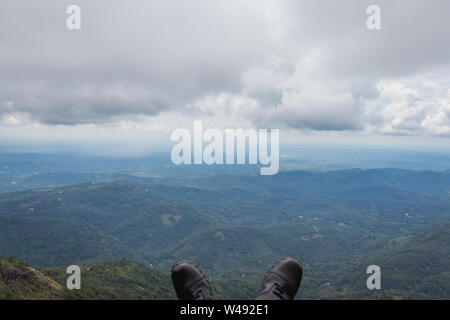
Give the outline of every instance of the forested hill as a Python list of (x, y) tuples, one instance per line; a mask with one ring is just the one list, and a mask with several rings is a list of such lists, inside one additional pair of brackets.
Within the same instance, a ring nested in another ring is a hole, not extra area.
[[(450, 242), (450, 224), (414, 235), (390, 239), (373, 247), (361, 261), (348, 265), (346, 269), (336, 274), (313, 289), (310, 282), (318, 280), (307, 273), (297, 298), (320, 299), (328, 298), (337, 299), (448, 299), (450, 295), (450, 261), (448, 253), (448, 246)], [(176, 299), (168, 273), (129, 259), (119, 259), (99, 261), (81, 265), (82, 277), (82, 290), (68, 290), (65, 285), (68, 276), (63, 267), (53, 268), (43, 268), (33, 267), (24, 262), (12, 257), (0, 258), (0, 299)], [(261, 272), (245, 279), (213, 279), (211, 283), (216, 299), (253, 299), (257, 294), (259, 283), (265, 273)], [(371, 264), (380, 265), (382, 272), (382, 290), (369, 291), (365, 286), (367, 275), (361, 271)]]
[[(69, 276), (64, 268), (39, 268), (30, 266), (26, 263), (13, 257), (0, 258), (0, 299), (71, 299), (142, 300), (158, 300), (177, 299), (171, 282), (169, 273), (156, 270), (141, 263), (126, 259), (105, 260), (81, 265), (81, 290), (69, 290), (66, 286), (66, 281)], [(227, 281), (218, 280), (210, 282), (216, 299), (247, 299), (257, 295), (257, 283), (240, 280), (233, 280)]]

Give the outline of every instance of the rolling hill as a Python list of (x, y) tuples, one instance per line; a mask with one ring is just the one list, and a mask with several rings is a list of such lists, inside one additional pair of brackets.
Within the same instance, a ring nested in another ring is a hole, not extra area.
[[(155, 300), (176, 299), (169, 273), (157, 270), (138, 262), (127, 259), (104, 260), (81, 265), (81, 290), (70, 290), (66, 288), (67, 275), (64, 268), (39, 268), (30, 266), (26, 263), (13, 257), (0, 258), (0, 299), (41, 299), (50, 300), (54, 299), (85, 300)], [(213, 280), (211, 284), (216, 299), (250, 299), (257, 295), (257, 282), (238, 280), (226, 281), (222, 280)]]
[(40, 219), (24, 217), (4, 217), (0, 216), (0, 251), (2, 255), (15, 255), (25, 260), (34, 265), (45, 266), (57, 266), (75, 264), (88, 261), (113, 258), (127, 257), (139, 259), (138, 255), (127, 247), (119, 240), (110, 235), (106, 234), (96, 227), (89, 224), (52, 219)]
[[(448, 244), (450, 243), (450, 225), (449, 225), (406, 237), (390, 239), (387, 243), (375, 245), (372, 249), (373, 256), (364, 258), (361, 262), (348, 265), (344, 272), (337, 272), (334, 278), (312, 277), (307, 269), (297, 298), (305, 299), (448, 299), (450, 293)], [(168, 273), (129, 259), (118, 259), (93, 262), (81, 265), (82, 279), (82, 290), (69, 290), (64, 286), (68, 276), (65, 272), (65, 268), (38, 268), (12, 257), (0, 258), (0, 299), (176, 299)], [(250, 274), (245, 279), (225, 278), (212, 280), (211, 284), (216, 299), (253, 299), (257, 294), (257, 289), (263, 273)], [(382, 290), (370, 291), (365, 287), (366, 278), (365, 268), (372, 263), (380, 266), (382, 271)], [(310, 281), (318, 284), (312, 287)], [(386, 249), (381, 246), (387, 244)]]
[[(303, 261), (305, 271), (302, 298), (362, 296), (360, 286), (365, 275), (364, 264), (372, 264), (371, 258), (375, 257), (386, 264), (398, 280), (402, 275), (395, 266), (401, 262), (385, 260), (390, 256), (410, 261), (410, 266), (424, 267), (414, 259), (428, 259), (426, 251), (434, 252), (432, 245), (425, 251), (413, 251), (428, 246), (422, 241), (408, 242), (404, 239), (419, 239), (414, 235), (450, 223), (450, 172), (433, 172), (390, 169), (365, 170), (355, 169), (321, 173), (299, 171), (285, 172), (270, 177), (247, 175), (212, 175), (199, 178), (181, 179), (187, 184), (160, 184), (162, 180), (121, 175), (118, 181), (88, 183), (48, 188), (40, 188), (0, 194), (0, 255), (12, 255), (39, 267), (65, 267), (71, 264), (84, 264), (107, 259), (127, 258), (149, 264), (160, 270), (168, 270), (175, 260), (187, 258), (193, 259), (216, 281), (239, 281), (243, 273), (248, 280), (258, 282), (273, 262), (286, 255), (296, 256)], [(430, 271), (421, 283), (407, 288), (403, 284), (385, 290), (432, 290), (434, 284), (446, 277), (445, 273), (435, 273)], [(436, 246), (436, 250), (443, 257), (445, 247)], [(445, 261), (439, 260), (436, 265), (445, 265)], [(436, 291), (442, 293), (442, 289), (436, 284)], [(361, 278), (345, 278), (348, 274)], [(409, 242), (412, 247), (401, 247)], [(253, 294), (255, 287), (248, 287)]]

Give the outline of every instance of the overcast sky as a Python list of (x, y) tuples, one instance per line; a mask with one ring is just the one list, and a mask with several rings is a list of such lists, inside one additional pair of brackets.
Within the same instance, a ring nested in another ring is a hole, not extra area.
[[(283, 143), (326, 141), (360, 142), (391, 141), (395, 143), (433, 142), (444, 147), (450, 144), (450, 0), (402, 0), (376, 1), (354, 0), (337, 1), (211, 0), (198, 1), (90, 0), (54, 1), (2, 0), (0, 4), (0, 136), (11, 141), (111, 141), (139, 145), (143, 141), (169, 141), (171, 131), (179, 127), (192, 128), (193, 120), (203, 120), (206, 127), (229, 128), (280, 128)], [(81, 30), (71, 31), (66, 28), (66, 9), (71, 3), (81, 7)], [(381, 8), (381, 30), (368, 30), (366, 8), (374, 3)]]

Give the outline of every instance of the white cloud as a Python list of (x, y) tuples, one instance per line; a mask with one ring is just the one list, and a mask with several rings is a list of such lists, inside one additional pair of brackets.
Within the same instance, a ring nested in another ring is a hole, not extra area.
[(280, 103), (268, 108), (265, 117), (266, 123), (273, 122), (286, 125), (293, 128), (303, 128), (315, 130), (352, 130), (358, 128), (361, 124), (361, 110), (356, 102), (351, 88), (330, 74), (323, 62), (324, 58), (319, 50), (314, 50), (302, 58), (295, 68), (293, 73), (278, 85), (278, 89), (281, 97)]
[(10, 112), (4, 114), (0, 116), (0, 125), (7, 126), (21, 126), (29, 124), (32, 122), (30, 118), (29, 114), (25, 113), (15, 112)]
[(450, 131), (450, 89), (443, 84), (420, 76), (400, 79), (383, 79), (378, 83), (377, 88), (380, 94), (380, 103), (383, 106), (377, 111), (378, 115), (381, 120), (379, 131), (383, 133), (394, 134), (426, 134), (449, 135)]

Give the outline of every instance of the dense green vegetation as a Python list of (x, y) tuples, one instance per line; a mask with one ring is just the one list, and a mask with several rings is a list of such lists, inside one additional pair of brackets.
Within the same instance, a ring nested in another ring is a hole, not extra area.
[[(369, 299), (448, 299), (450, 293), (448, 245), (450, 241), (450, 226), (445, 226), (402, 239), (392, 239), (387, 241), (388, 249), (374, 248), (375, 256), (365, 258), (361, 261), (348, 266), (346, 272), (336, 273), (336, 277), (317, 284), (314, 289), (308, 280), (318, 281), (306, 273), (298, 298)], [(120, 259), (89, 263), (81, 266), (82, 286), (81, 290), (68, 290), (65, 285), (68, 276), (63, 268), (39, 268), (31, 267), (24, 262), (12, 257), (0, 258), (0, 299), (176, 299), (168, 273), (129, 259)], [(252, 299), (257, 296), (258, 285), (264, 273), (249, 273), (245, 278), (237, 279), (227, 277), (212, 280), (211, 285), (216, 299)], [(371, 262), (375, 262), (382, 267), (382, 291), (370, 291), (365, 288), (366, 277), (364, 270)]]
[[(450, 224), (424, 232), (404, 237), (389, 239), (376, 244), (359, 260), (347, 266), (344, 270), (337, 273), (335, 277), (326, 287), (322, 287), (321, 294), (323, 298), (368, 299), (448, 299), (450, 295), (450, 279), (449, 275), (450, 265)], [(366, 278), (365, 269), (373, 263), (381, 267), (381, 284), (382, 290), (369, 291), (366, 287)], [(309, 298), (314, 298), (315, 294), (303, 291), (300, 297)]]
[(2, 255), (15, 255), (33, 264), (41, 266), (50, 266), (75, 264), (92, 260), (103, 259), (118, 257), (126, 257), (137, 258), (136, 254), (125, 246), (121, 241), (103, 232), (97, 228), (89, 224), (47, 219), (39, 219), (16, 217), (0, 217), (0, 251)]
[(176, 298), (171, 283), (170, 278), (168, 274), (151, 268), (140, 263), (127, 259), (120, 259), (116, 260), (108, 260), (100, 262), (96, 262), (81, 266), (82, 286), (81, 290), (68, 290), (65, 285), (68, 276), (63, 268), (56, 268), (40, 269), (41, 272), (50, 278), (63, 285), (62, 295), (67, 299), (172, 299)]
[(59, 299), (63, 297), (62, 294), (63, 286), (45, 275), (35, 268), (29, 266), (28, 264), (13, 257), (3, 258), (0, 257), (0, 299)]
[[(260, 280), (268, 268), (281, 257), (291, 255), (301, 259), (306, 271), (299, 298), (442, 298), (448, 296), (448, 235), (448, 227), (435, 228), (450, 224), (450, 171), (439, 172), (390, 169), (366, 170), (355, 169), (318, 173), (300, 171), (282, 172), (274, 176), (244, 175), (208, 175), (179, 177), (182, 185), (171, 178), (153, 178), (126, 174), (114, 175), (103, 174), (110, 182), (94, 182), (58, 187), (34, 189), (0, 194), (0, 255), (13, 255), (37, 267), (65, 267), (71, 264), (89, 264), (94, 261), (127, 257), (139, 262), (131, 262), (126, 274), (142, 263), (167, 273), (174, 262), (180, 259), (192, 259), (219, 285), (214, 289), (220, 297), (250, 298), (255, 295)], [(371, 264), (381, 265), (383, 272), (383, 292), (367, 294), (365, 268)], [(55, 184), (66, 179), (68, 174), (51, 173), (50, 177)], [(65, 273), (56, 270), (50, 277), (61, 280)], [(93, 287), (82, 298), (96, 298)], [(103, 298), (119, 297), (120, 293), (109, 288), (110, 295)], [(140, 291), (142, 296), (151, 297), (152, 291)], [(141, 281), (147, 276), (143, 276), (130, 281)]]
[[(81, 265), (82, 285), (80, 290), (69, 290), (66, 286), (67, 276), (64, 268), (34, 268), (24, 262), (13, 257), (0, 258), (0, 299), (83, 299), (87, 300), (96, 299), (118, 299), (122, 300), (131, 299), (135, 300), (146, 299), (157, 299), (161, 300), (176, 299), (169, 274), (149, 267), (141, 263), (126, 259), (108, 260)], [(242, 280), (213, 280), (211, 284), (216, 299), (248, 299), (257, 295), (256, 283)]]

